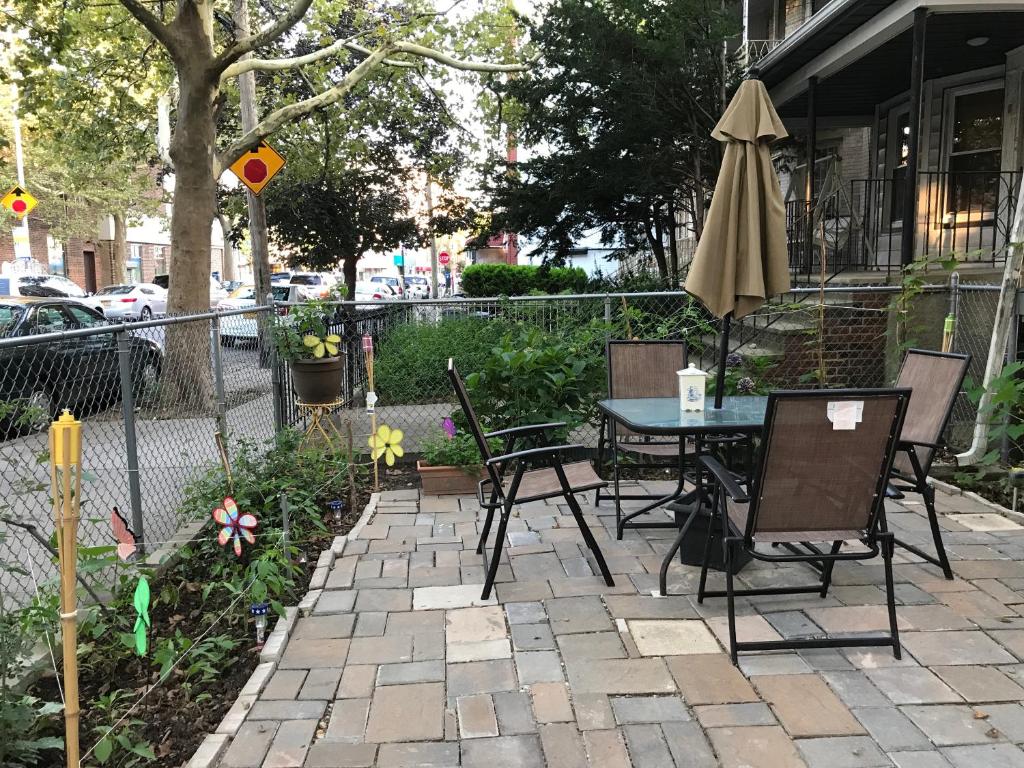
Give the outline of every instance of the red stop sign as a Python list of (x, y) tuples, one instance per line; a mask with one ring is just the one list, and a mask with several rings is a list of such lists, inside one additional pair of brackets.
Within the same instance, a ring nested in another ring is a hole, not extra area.
[(14, 213), (19, 214), (24, 213), (27, 209), (27, 204), (24, 200), (20, 199), (15, 199), (11, 204), (11, 208)]
[(266, 179), (269, 170), (263, 160), (256, 158), (247, 160), (244, 166), (243, 171), (246, 180), (252, 183), (259, 183)]
[(447, 265), (450, 261), (450, 256), (448, 252), (442, 252), (438, 256), (438, 260), (441, 265)]

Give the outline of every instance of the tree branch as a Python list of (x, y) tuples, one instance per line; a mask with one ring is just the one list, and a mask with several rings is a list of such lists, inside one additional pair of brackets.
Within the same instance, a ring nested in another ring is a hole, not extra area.
[(140, 23), (173, 55), (177, 52), (178, 44), (168, 27), (139, 0), (119, 0), (125, 9)]
[(433, 60), (451, 68), (466, 71), (491, 72), (523, 72), (529, 69), (529, 64), (500, 64), (488, 62), (474, 62), (455, 58), (434, 49), (408, 42), (395, 42), (394, 51), (400, 53), (405, 53), (422, 58)]
[(294, 0), (292, 4), (284, 14), (258, 32), (236, 41), (217, 57), (215, 71), (223, 71), (247, 53), (271, 43), (289, 30), (301, 20), (311, 5), (313, 0)]
[(351, 90), (375, 68), (394, 52), (394, 44), (388, 44), (373, 52), (345, 76), (338, 84), (318, 95), (281, 108), (271, 113), (248, 132), (218, 154), (214, 169), (214, 178), (219, 178), (221, 171), (282, 126), (300, 118), (318, 109), (337, 102)]
[(302, 56), (276, 59), (250, 59), (233, 63), (224, 70), (221, 75), (221, 82), (249, 71), (279, 71), (312, 63), (328, 57), (348, 47), (354, 38), (346, 38), (335, 42), (324, 48)]

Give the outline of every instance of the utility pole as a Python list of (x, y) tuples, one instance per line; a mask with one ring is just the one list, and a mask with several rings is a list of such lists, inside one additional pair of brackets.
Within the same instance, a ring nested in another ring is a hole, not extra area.
[[(266, 303), (266, 298), (271, 291), (270, 268), (265, 203), (251, 191), (247, 191), (249, 226), (256, 297), (256, 301), (261, 304)], [(251, 130), (258, 124), (255, 82), (255, 73), (251, 71), (238, 75), (241, 119), (243, 134)], [(234, 20), (238, 37), (244, 37), (249, 34), (250, 26), (247, 0), (234, 0)], [(252, 53), (243, 56), (242, 61), (252, 57)]]
[[(20, 121), (18, 113), (19, 103), (19, 95), (17, 83), (12, 81), (11, 86), (12, 110), (12, 124), (14, 134), (16, 169), (18, 185), (24, 190), (25, 184), (22, 137)], [(12, 237), (14, 245), (15, 263), (21, 262), (26, 268), (31, 261), (29, 221), (29, 216), (24, 214), (19, 225), (12, 229)]]
[(432, 177), (428, 171), (427, 176), (426, 196), (428, 209), (428, 219), (430, 230), (430, 239), (431, 269), (430, 298), (438, 299), (438, 257), (436, 237), (434, 232), (433, 219), (434, 212), (432, 190)]

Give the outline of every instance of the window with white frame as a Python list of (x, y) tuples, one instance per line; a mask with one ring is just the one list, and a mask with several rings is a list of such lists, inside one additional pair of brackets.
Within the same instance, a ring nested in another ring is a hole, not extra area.
[(993, 218), (998, 205), (1003, 135), (1004, 90), (1002, 82), (991, 82), (947, 90), (946, 115), (946, 168), (947, 172), (944, 221), (948, 224), (972, 220), (977, 221)]

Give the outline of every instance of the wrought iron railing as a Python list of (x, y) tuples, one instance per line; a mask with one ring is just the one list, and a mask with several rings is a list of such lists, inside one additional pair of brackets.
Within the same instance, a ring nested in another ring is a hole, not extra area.
[(741, 66), (747, 67), (756, 63), (783, 42), (783, 39), (760, 40), (750, 40), (748, 39), (741, 44), (737, 50), (737, 54)]
[[(901, 264), (901, 242), (905, 231), (903, 210), (906, 180), (897, 177), (885, 179), (858, 179), (848, 182), (837, 192), (817, 204), (818, 214), (812, 221), (809, 204), (802, 200), (791, 201), (786, 205), (787, 233), (791, 271), (811, 281), (821, 275), (823, 259), (826, 279), (847, 271), (899, 271)], [(992, 264), (1004, 262), (1021, 176), (1019, 171), (995, 172), (923, 172), (918, 175), (918, 208), (915, 226), (914, 258), (918, 260), (940, 258), (955, 255), (960, 261)]]

